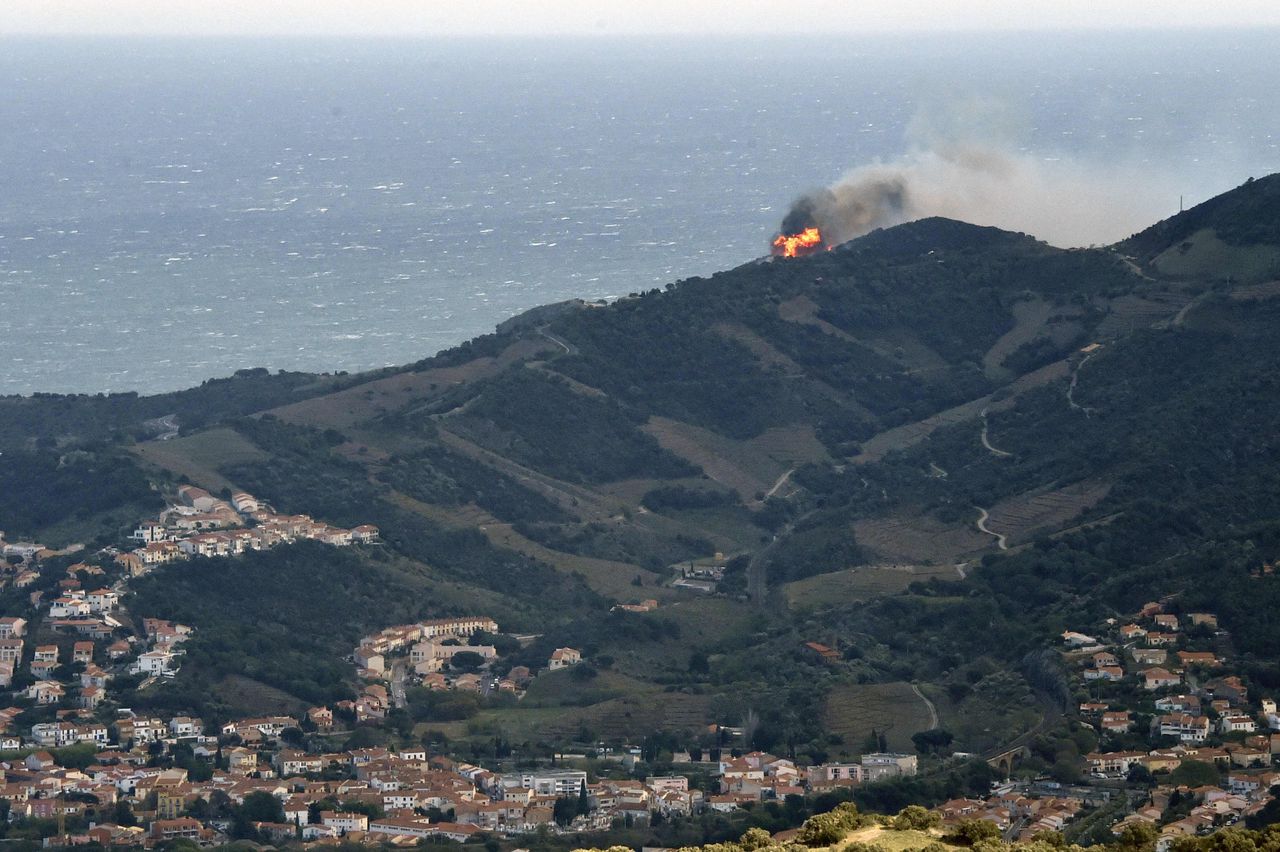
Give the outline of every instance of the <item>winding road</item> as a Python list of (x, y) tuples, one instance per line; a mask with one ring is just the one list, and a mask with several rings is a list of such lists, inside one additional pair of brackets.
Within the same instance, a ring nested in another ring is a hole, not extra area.
[(981, 432), (981, 442), (985, 448), (998, 457), (1012, 457), (1012, 453), (995, 448), (989, 441), (988, 428), (988, 421), (987, 417), (988, 409), (984, 408), (981, 412), (982, 427)]
[(155, 424), (157, 428), (163, 430), (156, 436), (155, 440), (164, 441), (170, 440), (178, 436), (180, 432), (180, 428), (176, 414), (169, 414), (150, 422)]
[(1077, 365), (1073, 372), (1067, 393), (1067, 400), (1071, 408), (1083, 412), (1087, 418), (1090, 417), (1093, 410), (1087, 407), (1080, 405), (1074, 401), (1074, 392), (1076, 388), (1080, 371), (1087, 362), (1094, 357), (1097, 352), (1088, 353)]
[(544, 326), (537, 330), (538, 334), (548, 340), (562, 348), (565, 353), (570, 355), (577, 354), (577, 348), (548, 332)]
[(990, 516), (988, 512), (985, 508), (975, 506), (981, 514), (976, 523), (977, 528), (982, 532), (995, 537), (999, 550), (1008, 550), (1007, 537), (988, 528), (986, 523)]

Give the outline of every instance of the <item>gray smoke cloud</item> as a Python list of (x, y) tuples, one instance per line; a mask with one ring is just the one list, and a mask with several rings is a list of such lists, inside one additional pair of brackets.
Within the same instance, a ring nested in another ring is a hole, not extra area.
[(1005, 141), (1012, 133), (999, 108), (988, 102), (968, 102), (948, 108), (940, 121), (918, 116), (909, 128), (907, 153), (890, 162), (878, 162), (854, 169), (830, 187), (811, 192), (796, 201), (782, 225), (782, 233), (796, 233), (813, 224), (820, 228), (828, 245), (836, 245), (873, 230), (931, 216), (942, 216), (1029, 234), (1055, 245), (1066, 247), (1113, 243), (1177, 211), (1178, 193), (1170, 177), (1161, 175), (1149, 164), (1130, 162), (1099, 163), (1068, 156), (1036, 156)]

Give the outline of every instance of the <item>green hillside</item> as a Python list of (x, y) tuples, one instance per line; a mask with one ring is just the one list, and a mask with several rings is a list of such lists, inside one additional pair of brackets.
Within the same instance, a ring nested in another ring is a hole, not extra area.
[[(818, 756), (856, 753), (868, 732), (890, 730), (897, 745), (939, 717), (963, 750), (984, 751), (1058, 717), (1061, 691), (1025, 661), (1078, 619), (1095, 619), (1174, 593), (1213, 605), (1247, 661), (1280, 650), (1280, 633), (1255, 607), (1280, 595), (1280, 581), (1249, 572), (1280, 554), (1280, 392), (1280, 290), (1267, 263), (1280, 248), (1280, 175), (1254, 181), (1111, 248), (1060, 250), (1023, 235), (936, 218), (877, 232), (816, 257), (757, 262), (598, 306), (570, 302), (423, 362), (364, 376), (247, 375), (168, 396), (0, 399), (5, 464), (43, 472), (59, 485), (39, 504), (14, 495), (3, 521), (14, 535), (80, 536), (86, 544), (117, 545), (128, 528), (103, 500), (147, 512), (184, 477), (210, 489), (245, 488), (286, 512), (304, 512), (337, 525), (378, 524), (385, 544), (333, 556), (325, 548), (209, 564), (227, 583), (188, 568), (163, 570), (135, 589), (134, 611), (183, 619), (203, 631), (181, 680), (155, 701), (198, 690), (204, 707), (250, 710), (257, 694), (301, 702), (350, 693), (354, 681), (333, 658), (363, 630), (429, 614), (489, 613), (507, 630), (535, 635), (518, 658), (536, 668), (556, 646), (582, 648), (599, 682), (574, 685), (555, 714), (545, 686), (527, 706), (473, 706), (470, 720), (419, 718), (454, 737), (557, 743), (601, 735), (633, 740), (661, 732), (683, 746), (707, 741), (707, 724), (753, 721), (750, 746)], [(278, 615), (284, 630), (270, 639), (249, 626), (270, 613), (248, 595), (284, 596), (290, 588), (306, 592)], [(186, 437), (148, 441), (147, 421), (177, 411)], [(1209, 250), (1249, 272), (1234, 276), (1171, 256)], [(674, 584), (682, 569), (724, 569), (713, 591)], [(103, 491), (100, 464), (66, 465), (80, 453), (115, 461), (121, 474)], [(658, 601), (652, 613), (609, 613), (614, 602)], [(1274, 687), (1280, 678), (1259, 662), (1249, 674)], [(275, 663), (235, 668), (276, 648)], [(820, 659), (804, 643), (821, 642), (836, 653)], [(255, 584), (247, 571), (271, 572), (271, 583)], [(273, 693), (245, 690), (245, 676)]]

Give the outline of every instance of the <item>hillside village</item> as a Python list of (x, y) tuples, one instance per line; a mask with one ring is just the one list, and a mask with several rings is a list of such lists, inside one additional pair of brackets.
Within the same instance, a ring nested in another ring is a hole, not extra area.
[[(227, 548), (281, 545), (298, 535), (338, 546), (376, 540), (376, 529), (339, 530), (301, 516), (282, 518), (241, 492), (226, 501), (185, 485), (176, 504), (134, 532), (139, 549), (68, 566), (49, 588), (29, 593), (39, 618), (0, 617), (0, 685), (10, 690), (10, 706), (0, 711), (0, 750), (20, 755), (2, 763), (10, 820), (57, 819), (64, 843), (151, 845), (182, 837), (207, 845), (244, 835), (247, 810), (270, 818), (251, 820), (255, 836), (325, 844), (340, 838), (375, 843), (604, 830), (648, 820), (733, 812), (765, 802), (828, 795), (846, 798), (863, 785), (916, 775), (922, 768), (916, 755), (868, 752), (855, 762), (810, 765), (760, 752), (673, 756), (672, 766), (687, 765), (696, 772), (632, 777), (646, 768), (636, 747), (603, 748), (593, 757), (518, 772), (407, 747), (324, 749), (364, 727), (386, 725), (410, 686), (520, 697), (539, 671), (516, 665), (497, 677), (488, 670), (499, 657), (500, 624), (485, 615), (440, 618), (387, 627), (364, 637), (350, 655), (358, 697), (310, 708), (306, 713), (231, 720), (211, 726), (199, 718), (136, 713), (112, 698), (122, 680), (138, 691), (176, 675), (193, 628), (153, 617), (135, 625), (120, 604), (129, 580), (171, 559), (199, 558), (213, 541)], [(1077, 718), (1095, 729), (1099, 748), (1084, 757), (1081, 777), (1060, 780), (1018, 773), (983, 797), (952, 799), (935, 808), (945, 826), (980, 820), (993, 824), (1007, 840), (1030, 839), (1045, 831), (1065, 831), (1102, 813), (1116, 835), (1135, 823), (1154, 826), (1163, 848), (1179, 837), (1204, 835), (1253, 817), (1267, 808), (1280, 775), (1271, 767), (1280, 747), (1280, 715), (1272, 698), (1251, 695), (1245, 680), (1231, 669), (1231, 642), (1211, 612), (1180, 612), (1175, 601), (1151, 602), (1132, 616), (1063, 632), (1061, 655), (1078, 695)], [(582, 651), (562, 646), (548, 656), (544, 672), (583, 663)], [(33, 551), (12, 569), (42, 578), (40, 556)], [(649, 600), (614, 610), (645, 613), (658, 606)], [(805, 647), (823, 660), (832, 649), (810, 641)]]
[(27, 600), (40, 616), (32, 621), (17, 615), (0, 616), (0, 688), (15, 689), (38, 706), (73, 708), (80, 714), (92, 713), (105, 698), (112, 679), (121, 675), (142, 675), (141, 690), (162, 678), (172, 678), (180, 667), (183, 643), (193, 628), (150, 618), (132, 628), (120, 604), (130, 581), (172, 561), (205, 556), (234, 555), (249, 549), (265, 549), (301, 539), (313, 539), (335, 546), (375, 542), (378, 530), (368, 525), (351, 530), (338, 529), (304, 516), (279, 516), (248, 494), (238, 491), (225, 501), (196, 486), (184, 485), (177, 488), (177, 499), (157, 520), (142, 522), (130, 537), (143, 545), (123, 554), (110, 547), (100, 555), (113, 558), (104, 564), (72, 563), (50, 589), (33, 588), (41, 578), (40, 560), (67, 554), (32, 543), (13, 546), (13, 559), (4, 563), (3, 582), (17, 589), (32, 587)]
[(1063, 633), (1064, 657), (1089, 699), (1078, 704), (1079, 715), (1097, 730), (1100, 749), (1085, 756), (1089, 774), (1098, 784), (1128, 786), (1146, 793), (1132, 812), (1114, 826), (1116, 833), (1134, 822), (1157, 826), (1162, 848), (1181, 836), (1203, 835), (1258, 815), (1272, 802), (1272, 789), (1280, 780), (1273, 761), (1280, 752), (1280, 718), (1274, 698), (1254, 693), (1233, 666), (1230, 638), (1212, 612), (1180, 612), (1176, 600), (1147, 603), (1129, 619), (1110, 619), (1087, 632), (1067, 631)]
[[(917, 755), (867, 753), (858, 761), (807, 766), (762, 752), (724, 754), (708, 762), (677, 754), (695, 773), (635, 777), (639, 748), (603, 749), (580, 769), (562, 764), (514, 772), (407, 747), (324, 749), (366, 726), (385, 726), (411, 687), (521, 698), (539, 670), (521, 666), (489, 671), (511, 639), (487, 616), (442, 617), (384, 628), (364, 637), (350, 655), (357, 696), (310, 708), (305, 714), (238, 719), (211, 726), (192, 716), (136, 713), (113, 699), (121, 682), (138, 691), (177, 675), (193, 628), (161, 619), (134, 621), (121, 605), (130, 581), (172, 561), (241, 553), (310, 538), (336, 547), (376, 542), (377, 528), (339, 529), (303, 516), (281, 516), (243, 491), (224, 499), (184, 484), (171, 507), (134, 530), (135, 549), (73, 564), (51, 579), (41, 569), (53, 553), (30, 543), (7, 564), (6, 581), (29, 592), (37, 618), (0, 617), (0, 687), (10, 690), (10, 706), (0, 711), (0, 749), (20, 756), (5, 762), (0, 799), (18, 821), (57, 818), (62, 842), (149, 846), (181, 838), (208, 845), (244, 835), (321, 844), (341, 838), (374, 843), (608, 830), (622, 824), (731, 812), (790, 797), (849, 796), (861, 786), (920, 772)], [(947, 827), (981, 819), (1010, 840), (1069, 830), (1104, 813), (1115, 835), (1136, 824), (1154, 826), (1162, 849), (1179, 837), (1205, 835), (1255, 816), (1268, 807), (1280, 774), (1271, 767), (1280, 747), (1280, 714), (1273, 699), (1255, 695), (1231, 665), (1231, 642), (1212, 612), (1179, 612), (1176, 601), (1150, 602), (1134, 615), (1063, 632), (1061, 655), (1078, 696), (1077, 718), (1095, 729), (1099, 748), (1084, 757), (1080, 778), (1058, 780), (1014, 774), (984, 797), (946, 800), (935, 809)], [(585, 661), (581, 650), (561, 646), (550, 654), (542, 671), (553, 672)], [(613, 606), (616, 612), (651, 613), (657, 600)], [(811, 641), (805, 649), (828, 664), (836, 651)], [(265, 817), (243, 825), (248, 810)]]
[(378, 536), (377, 527), (363, 524), (352, 529), (337, 528), (303, 515), (280, 515), (248, 493), (241, 491), (233, 492), (228, 500), (215, 497), (204, 489), (188, 484), (177, 488), (178, 500), (155, 519), (141, 522), (131, 537), (140, 546), (116, 556), (116, 561), (132, 576), (140, 576), (155, 566), (185, 558), (236, 555), (249, 550), (262, 550), (299, 540), (313, 540), (334, 546), (375, 542)]
[[(332, 751), (306, 747), (348, 739), (354, 729), (384, 724), (391, 709), (403, 705), (405, 685), (521, 696), (536, 672), (517, 665), (499, 679), (486, 671), (499, 654), (487, 638), (501, 636), (498, 622), (485, 616), (442, 618), (389, 627), (364, 637), (350, 656), (360, 688), (358, 698), (310, 708), (306, 713), (229, 720), (213, 726), (193, 716), (137, 713), (113, 700), (122, 679), (139, 691), (177, 674), (192, 627), (159, 619), (142, 619), (136, 635), (121, 602), (130, 580), (170, 561), (205, 556), (213, 543), (233, 556), (237, 548), (286, 544), (294, 534), (337, 545), (372, 540), (368, 530), (339, 531), (305, 518), (281, 518), (240, 492), (226, 502), (198, 488), (182, 486), (177, 504), (133, 533), (143, 546), (124, 554), (103, 554), (105, 565), (77, 562), (60, 573), (51, 592), (31, 591), (39, 618), (0, 617), (0, 675), (13, 703), (0, 712), (0, 750), (17, 756), (1, 762), (0, 800), (16, 824), (41, 824), (50, 845), (152, 846), (181, 839), (209, 845), (244, 836), (324, 844), (340, 838), (378, 844), (413, 842), (428, 838), (464, 841), (480, 835), (517, 836), (535, 831), (580, 832), (712, 812), (728, 813), (760, 802), (821, 793), (845, 794), (858, 785), (917, 773), (916, 755), (866, 754), (857, 762), (808, 766), (761, 752), (704, 760), (676, 754), (698, 774), (631, 777), (643, 765), (638, 746), (603, 750), (596, 758), (612, 778), (562, 765), (516, 772), (490, 769), (417, 748), (360, 748)], [(544, 671), (554, 672), (585, 661), (580, 650), (562, 646), (549, 654)], [(614, 607), (621, 612), (649, 613), (658, 603), (650, 600)], [(24, 568), (40, 579), (41, 560), (33, 553)], [(463, 655), (477, 664), (475, 671), (457, 670)], [(250, 810), (270, 818), (243, 821)]]

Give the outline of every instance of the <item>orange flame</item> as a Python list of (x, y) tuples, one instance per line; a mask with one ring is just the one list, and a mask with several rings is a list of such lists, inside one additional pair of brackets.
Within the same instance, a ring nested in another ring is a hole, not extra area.
[(823, 238), (818, 228), (810, 227), (797, 234), (789, 235), (783, 234), (778, 236), (772, 243), (772, 253), (779, 256), (790, 258), (807, 255), (819, 251), (823, 246)]

